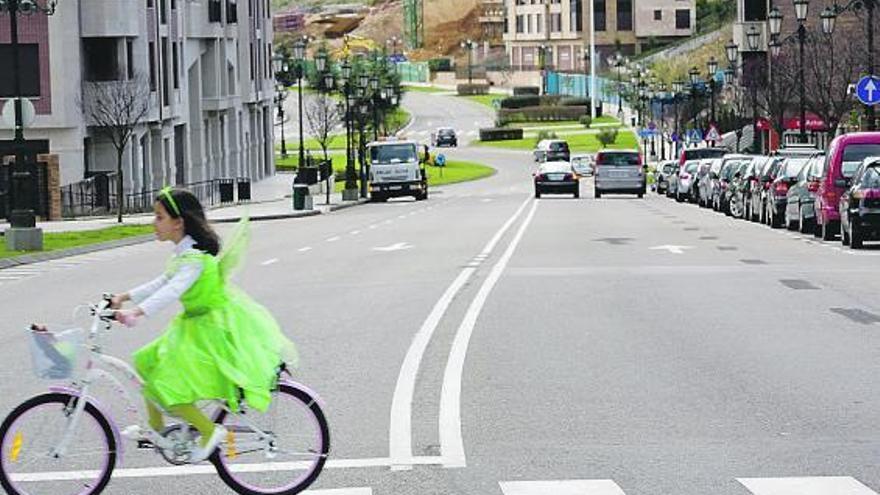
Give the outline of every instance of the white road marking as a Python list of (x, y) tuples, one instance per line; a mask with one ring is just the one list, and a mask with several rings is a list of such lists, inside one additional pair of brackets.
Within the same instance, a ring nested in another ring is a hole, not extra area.
[(445, 460), (444, 467), (466, 467), (466, 462), (461, 427), (461, 392), (463, 371), (468, 345), (477, 321), (488, 297), (507, 265), (535, 215), (538, 205), (538, 201), (533, 201), (531, 210), (521, 225), (519, 230), (500, 259), (495, 265), (474, 299), (457, 331), (451, 348), (444, 375), (441, 395), (439, 425), (441, 452)]
[(738, 478), (737, 480), (755, 495), (877, 495), (877, 493), (855, 479), (851, 477), (786, 477), (781, 478)]
[(372, 250), (374, 251), (387, 252), (399, 251), (411, 249), (415, 247), (405, 242), (401, 242), (384, 247), (374, 247)]
[(307, 252), (313, 249), (312, 247), (303, 247), (298, 250), (298, 252)]
[[(468, 267), (463, 269), (437, 302), (413, 338), (401, 367), (396, 384), (391, 408), (389, 442), (389, 451), (392, 462), (392, 470), (408, 469), (411, 464), (405, 461), (412, 457), (412, 404), (416, 380), (422, 359), (437, 327), (457, 294), (475, 272), (474, 268)], [(503, 236), (520, 216), (531, 199), (528, 198), (490, 240), (479, 256), (489, 256)]]
[(260, 264), (263, 266), (268, 266), (276, 263), (280, 260), (276, 258), (275, 258), (264, 261), (264, 262)]
[(400, 215), (396, 218), (401, 219), (405, 219), (406, 217), (406, 215)]
[(656, 246), (649, 249), (652, 250), (663, 250), (667, 251), (672, 254), (684, 254), (685, 250), (692, 249), (694, 248), (691, 246), (666, 245), (665, 245), (661, 246)]
[(330, 238), (329, 238), (325, 241), (328, 242), (335, 242), (341, 239), (340, 238), (339, 236), (335, 236)]
[(350, 235), (358, 235), (362, 232), (358, 230), (355, 230), (350, 232)]
[(379, 228), (377, 227), (379, 226), (374, 224), (369, 226), (369, 229), (374, 229)]
[(612, 480), (557, 480), (553, 481), (533, 481), (499, 482), (502, 492), (506, 495), (625, 495), (622, 489)]

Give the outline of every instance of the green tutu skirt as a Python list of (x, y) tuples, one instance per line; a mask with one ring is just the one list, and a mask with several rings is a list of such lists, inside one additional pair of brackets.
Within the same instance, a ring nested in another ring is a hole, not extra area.
[(276, 385), (279, 367), (283, 362), (294, 367), (297, 359), (296, 348), (283, 334), (279, 326), (270, 313), (243, 293), (227, 286), (225, 301), (212, 307), (185, 311), (174, 318), (165, 332), (159, 338), (137, 351), (134, 355), (135, 368), (145, 382), (145, 395), (166, 409), (176, 405), (191, 404), (201, 400), (225, 400), (235, 412), (242, 396), (250, 407), (264, 412), (271, 402), (271, 392)]

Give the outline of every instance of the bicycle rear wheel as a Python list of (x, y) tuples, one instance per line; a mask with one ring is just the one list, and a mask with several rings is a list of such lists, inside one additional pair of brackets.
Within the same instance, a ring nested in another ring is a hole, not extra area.
[[(229, 432), (225, 441), (211, 459), (223, 481), (240, 495), (292, 495), (302, 492), (317, 479), (326, 461), (330, 443), (329, 430), (326, 419), (317, 402), (308, 393), (282, 383), (273, 394), (271, 405), (265, 413), (249, 410), (238, 416), (221, 411), (216, 419), (217, 424), (222, 424)], [(266, 437), (259, 435), (250, 424), (265, 433)]]
[(0, 483), (8, 494), (15, 495), (95, 495), (103, 491), (109, 481), (116, 462), (116, 442), (108, 421), (92, 404), (87, 403), (65, 452), (59, 455), (54, 451), (62, 439), (79, 398), (58, 392), (34, 397), (19, 405), (4, 421), (0, 427)]

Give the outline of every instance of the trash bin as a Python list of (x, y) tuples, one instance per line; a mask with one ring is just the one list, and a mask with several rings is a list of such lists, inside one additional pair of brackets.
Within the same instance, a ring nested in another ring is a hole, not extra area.
[(234, 193), (235, 183), (234, 179), (226, 178), (218, 179), (218, 183), (220, 195), (220, 203), (229, 203), (234, 201)]
[(249, 178), (237, 178), (238, 200), (239, 202), (251, 200), (251, 182)]
[(305, 210), (307, 201), (306, 200), (309, 195), (309, 189), (308, 185), (297, 183), (293, 185), (293, 210), (298, 211)]

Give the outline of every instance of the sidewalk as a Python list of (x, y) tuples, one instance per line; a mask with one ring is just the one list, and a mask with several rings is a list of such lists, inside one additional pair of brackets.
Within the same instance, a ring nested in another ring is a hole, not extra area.
[[(252, 184), (252, 201), (247, 203), (213, 206), (206, 212), (210, 222), (225, 223), (238, 221), (242, 216), (249, 214), (251, 219), (255, 221), (302, 217), (323, 214), (363, 203), (365, 201), (349, 202), (342, 202), (340, 193), (331, 193), (330, 204), (326, 204), (325, 194), (313, 195), (314, 209), (307, 211), (293, 211), (292, 190), (293, 174), (285, 173), (278, 173), (273, 176)], [(87, 217), (51, 222), (38, 222), (37, 226), (46, 233), (55, 232), (69, 232), (102, 229), (118, 225), (115, 216)], [(124, 215), (124, 224), (135, 225), (152, 223), (154, 217), (151, 213)], [(4, 231), (11, 226), (5, 222), (0, 224), (0, 231)]]

